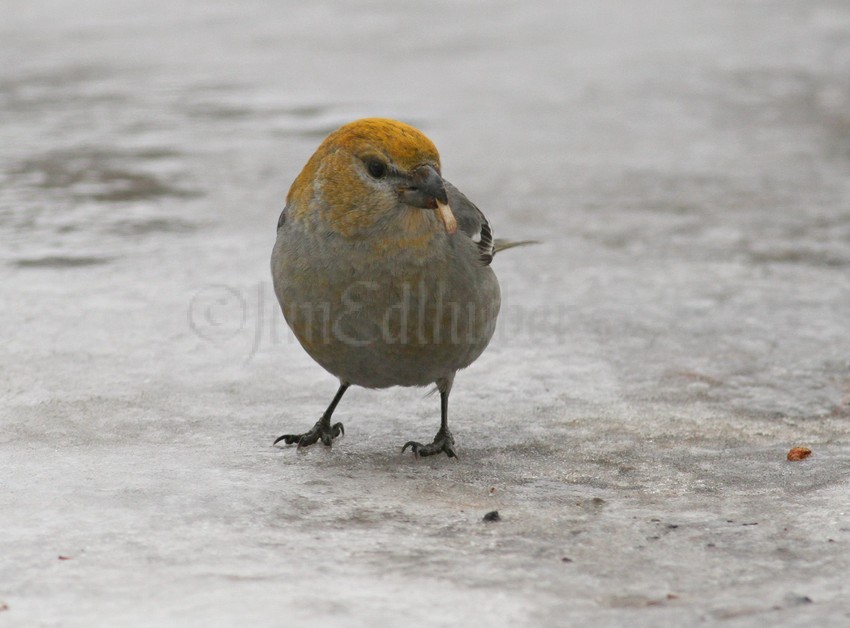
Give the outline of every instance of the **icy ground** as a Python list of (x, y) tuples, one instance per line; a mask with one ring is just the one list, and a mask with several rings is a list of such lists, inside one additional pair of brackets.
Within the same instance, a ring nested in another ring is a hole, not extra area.
[[(397, 3), (383, 0), (346, 3), (7, 2), (0, 28), (0, 626), (182, 625), (378, 626), (385, 625), (850, 625), (850, 11), (845, 0), (575, 2)], [(326, 132), (366, 114), (396, 117), (420, 126), (441, 149), (444, 174), (487, 212), (499, 236), (546, 241), (496, 258), (505, 302), (497, 337), (480, 361), (457, 378), (450, 412), (460, 460), (400, 455), (401, 443), (431, 438), (438, 427), (438, 401), (419, 390), (350, 391), (336, 413), (347, 433), (331, 450), (271, 447), (276, 435), (310, 427), (332, 397), (336, 382), (307, 357), (287, 332), (270, 289), (268, 258), (287, 187)], [(804, 462), (787, 462), (785, 452), (800, 444), (814, 451)], [(493, 509), (502, 521), (481, 521)]]

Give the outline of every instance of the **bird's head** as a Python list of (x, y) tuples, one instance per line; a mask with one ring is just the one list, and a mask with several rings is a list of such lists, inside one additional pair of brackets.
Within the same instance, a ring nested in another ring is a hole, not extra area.
[(451, 234), (457, 229), (456, 221), (449, 207), (445, 184), (441, 176), (439, 155), (433, 143), (420, 131), (406, 124), (391, 119), (369, 118), (346, 124), (329, 135), (317, 149), (291, 187), (286, 201), (294, 215), (320, 221), (346, 237), (367, 233), (378, 227), (385, 231), (395, 226), (401, 229), (432, 232), (441, 226)]

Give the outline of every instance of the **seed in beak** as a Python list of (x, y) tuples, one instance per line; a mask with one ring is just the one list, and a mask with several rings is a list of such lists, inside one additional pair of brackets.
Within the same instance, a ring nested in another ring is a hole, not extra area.
[(450, 234), (454, 234), (457, 230), (457, 223), (454, 215), (449, 205), (437, 199), (436, 202), (438, 215), (443, 223), (447, 233)]

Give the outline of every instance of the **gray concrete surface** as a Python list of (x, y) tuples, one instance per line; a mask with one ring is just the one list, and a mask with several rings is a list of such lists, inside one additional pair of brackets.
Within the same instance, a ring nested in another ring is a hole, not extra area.
[[(448, 3), (116, 3), (6, 2), (0, 26), (0, 327), (0, 626), (180, 625), (548, 625), (850, 625), (850, 275), (850, 8), (844, 1)], [(313, 424), (336, 385), (291, 339), (274, 303), (267, 266), (277, 217), (290, 182), (327, 130), (366, 114), (397, 117), (422, 127), (441, 149), (445, 174), (488, 213), (500, 237), (542, 238), (546, 243), (496, 258), (505, 305), (495, 341), (479, 362), (457, 377), (451, 417), (461, 459), (416, 460), (398, 453), (403, 441), (432, 437), (438, 423), (437, 401), (419, 390), (351, 391), (337, 412), (347, 434), (331, 451), (272, 448), (275, 436)], [(796, 444), (812, 447), (810, 459), (790, 464), (784, 454)], [(481, 521), (491, 509), (501, 512), (498, 524)]]

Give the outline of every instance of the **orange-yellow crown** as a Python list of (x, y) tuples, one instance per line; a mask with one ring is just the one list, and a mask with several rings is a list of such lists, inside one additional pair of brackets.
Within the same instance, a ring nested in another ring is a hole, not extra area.
[(420, 130), (396, 120), (380, 118), (365, 118), (346, 124), (328, 135), (307, 163), (291, 187), (287, 200), (294, 196), (308, 194), (320, 165), (327, 156), (341, 150), (356, 156), (372, 153), (380, 154), (403, 170), (410, 170), (421, 164), (430, 164), (439, 170), (440, 165), (438, 151), (432, 142)]
[(425, 163), (439, 166), (439, 154), (433, 143), (419, 130), (409, 125), (395, 120), (382, 118), (366, 118), (352, 122), (341, 127), (328, 136), (317, 151), (322, 153), (324, 149), (342, 148), (355, 155), (367, 151), (372, 151), (382, 153), (399, 167), (408, 170)]

